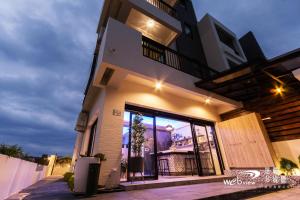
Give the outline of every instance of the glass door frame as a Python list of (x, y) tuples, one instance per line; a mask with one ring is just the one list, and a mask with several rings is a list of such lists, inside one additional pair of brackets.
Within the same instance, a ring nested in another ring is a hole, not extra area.
[(132, 115), (139, 113), (143, 115), (142, 116), (148, 117), (153, 119), (153, 132), (154, 146), (153, 144), (154, 150), (153, 154), (154, 164), (154, 175), (152, 176), (147, 176), (143, 175), (143, 179), (150, 180), (154, 179), (154, 180), (158, 179), (158, 175), (157, 158), (157, 149), (156, 140), (157, 142), (156, 135), (156, 120), (155, 116), (148, 113), (141, 112), (136, 110), (126, 109), (127, 112), (129, 112), (129, 131), (128, 150), (128, 160), (127, 181), (132, 181), (131, 173), (130, 168), (130, 161), (132, 156), (131, 155), (131, 139), (132, 133), (131, 135), (132, 119)]
[[(153, 118), (153, 125), (154, 147), (154, 165), (155, 163), (154, 169), (155, 171), (154, 176), (148, 176), (143, 178), (150, 179), (158, 179), (157, 150), (157, 145), (156, 122), (156, 117), (168, 118), (171, 119), (184, 121), (190, 123), (192, 135), (194, 146), (194, 152), (196, 160), (196, 164), (198, 169), (198, 176), (204, 176), (202, 171), (198, 145), (196, 139), (195, 125), (204, 126), (206, 131), (206, 137), (208, 135), (206, 126), (211, 126), (212, 131), (217, 153), (218, 161), (220, 166), (221, 174), (224, 174), (224, 170), (225, 170), (223, 161), (220, 149), (218, 140), (215, 129), (215, 123), (213, 122), (188, 117), (180, 115), (164, 112), (147, 108), (140, 107), (128, 104), (125, 104), (125, 111), (130, 112), (129, 133), (129, 139), (128, 158), (128, 162), (129, 162), (131, 149), (131, 139), (132, 113), (140, 113), (144, 116)], [(130, 173), (128, 167), (127, 176), (127, 181), (130, 181)], [(214, 170), (216, 172), (215, 167)]]

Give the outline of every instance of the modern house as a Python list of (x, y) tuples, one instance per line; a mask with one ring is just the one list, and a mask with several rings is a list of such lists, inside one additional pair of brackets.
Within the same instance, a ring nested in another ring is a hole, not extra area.
[[(76, 126), (77, 136), (73, 158), (74, 162), (82, 157), (102, 153), (106, 155), (107, 160), (101, 164), (99, 184), (113, 187), (124, 181), (152, 179), (159, 179), (164, 176), (207, 176), (224, 174), (226, 170), (245, 169), (260, 169), (277, 166), (280, 156), (293, 157), (300, 152), (298, 145), (300, 137), (300, 109), (299, 78), (300, 50), (270, 60), (266, 59), (251, 32), (238, 39), (235, 34), (211, 16), (207, 15), (198, 23), (191, 0), (105, 0), (97, 29), (98, 36), (90, 75), (85, 92), (85, 96)], [(141, 150), (137, 155), (142, 158), (142, 168), (137, 171), (136, 137), (134, 131), (138, 128), (144, 129)], [(274, 88), (274, 94), (270, 92), (269, 88)], [(290, 94), (284, 99), (284, 94)]]

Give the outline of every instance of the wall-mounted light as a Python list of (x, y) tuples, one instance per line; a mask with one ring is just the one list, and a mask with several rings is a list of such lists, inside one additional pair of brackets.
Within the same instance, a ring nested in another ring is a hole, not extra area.
[(146, 24), (148, 28), (153, 28), (155, 24), (154, 20), (150, 19), (149, 19)]

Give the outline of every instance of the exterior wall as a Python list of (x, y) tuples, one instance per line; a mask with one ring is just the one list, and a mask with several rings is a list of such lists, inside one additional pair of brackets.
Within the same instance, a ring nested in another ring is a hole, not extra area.
[[(241, 64), (247, 61), (239, 42), (236, 38), (235, 34), (228, 29), (219, 22), (209, 15), (207, 13), (201, 20), (198, 24), (198, 29), (203, 46), (204, 51), (207, 61), (208, 66), (220, 72), (230, 69), (227, 59), (232, 61), (237, 64)], [(220, 27), (230, 35), (234, 38), (234, 42), (237, 49), (240, 55), (235, 54), (232, 49), (227, 46), (220, 41), (218, 34), (215, 27), (217, 25)]]
[(70, 168), (71, 168), (70, 164), (61, 165), (57, 164), (54, 166), (54, 167), (52, 175), (57, 176), (63, 176), (66, 172), (70, 172), (71, 171)]
[[(298, 161), (298, 156), (300, 156), (300, 139), (295, 139), (297, 140), (289, 140), (277, 142), (273, 142), (272, 145), (276, 155), (279, 160), (281, 159), (279, 158), (286, 158), (293, 161), (295, 163), (300, 167), (299, 159)], [(300, 169), (296, 170), (298, 176), (299, 175), (300, 175)], [(279, 167), (279, 165), (276, 166)]]
[[(110, 18), (105, 32), (103, 38), (100, 48), (98, 60), (99, 65), (96, 70), (95, 76), (93, 81), (93, 85), (99, 87), (103, 85), (98, 85), (105, 70), (108, 67), (112, 68), (119, 72), (137, 74), (141, 76), (163, 81), (194, 94), (206, 96), (208, 92), (200, 89), (195, 86), (195, 83), (200, 79), (172, 68), (143, 56), (142, 41), (142, 35), (137, 31), (111, 18)], [(237, 106), (238, 108), (241, 104), (218, 95), (214, 94), (214, 98)], [(117, 77), (115, 72), (109, 84), (122, 80), (119, 77), (114, 79), (114, 76)]]
[[(95, 120), (98, 116), (98, 126), (95, 139), (95, 144), (93, 154), (100, 153), (104, 153), (108, 159), (102, 163), (99, 182), (100, 185), (106, 185), (106, 187), (111, 187), (119, 184), (120, 174), (121, 144), (122, 144), (123, 113), (124, 115), (125, 104), (130, 104), (167, 112), (210, 121), (219, 121), (219, 117), (214, 106), (205, 105), (198, 102), (187, 99), (170, 94), (163, 91), (156, 91), (152, 88), (128, 81), (124, 81), (119, 88), (108, 87), (102, 90), (101, 94), (99, 95), (94, 107), (91, 111), (91, 119)], [(113, 109), (121, 112), (120, 116), (113, 115)]]
[(8, 197), (12, 195), (33, 184), (42, 179), (46, 176), (47, 166), (39, 166), (35, 163), (30, 162), (0, 154), (0, 200), (6, 199)]
[(70, 170), (73, 171), (74, 171), (74, 169), (76, 161), (80, 155), (81, 146), (82, 146), (83, 137), (83, 133), (77, 132), (77, 134), (74, 148), (72, 160)]
[(177, 51), (182, 54), (194, 59), (204, 65), (208, 65), (207, 64), (200, 37), (197, 27), (197, 20), (193, 6), (192, 1), (188, 0), (185, 1), (185, 6), (178, 4), (174, 6), (181, 23), (181, 26), (184, 27), (186, 23), (186, 25), (190, 26), (192, 33), (192, 37), (189, 36), (184, 33), (184, 29), (181, 34), (180, 34), (176, 40), (177, 47)]
[(54, 166), (56, 158), (56, 155), (52, 155), (48, 157), (49, 163), (48, 162), (48, 167), (46, 172), (46, 176), (50, 176), (52, 173)]

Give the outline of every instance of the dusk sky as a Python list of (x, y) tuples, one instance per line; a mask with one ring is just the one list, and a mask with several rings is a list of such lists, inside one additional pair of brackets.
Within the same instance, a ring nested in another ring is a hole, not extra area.
[[(50, 154), (71, 155), (73, 148), (76, 134), (74, 128), (77, 115), (80, 110), (83, 97), (83, 93), (88, 76), (96, 39), (96, 28), (103, 0), (0, 0), (0, 143), (11, 144), (17, 144), (23, 147), (24, 151), (32, 155)], [(198, 19), (208, 12), (240, 37), (250, 30), (254, 33), (268, 59), (300, 47), (300, 0), (193, 0)]]

